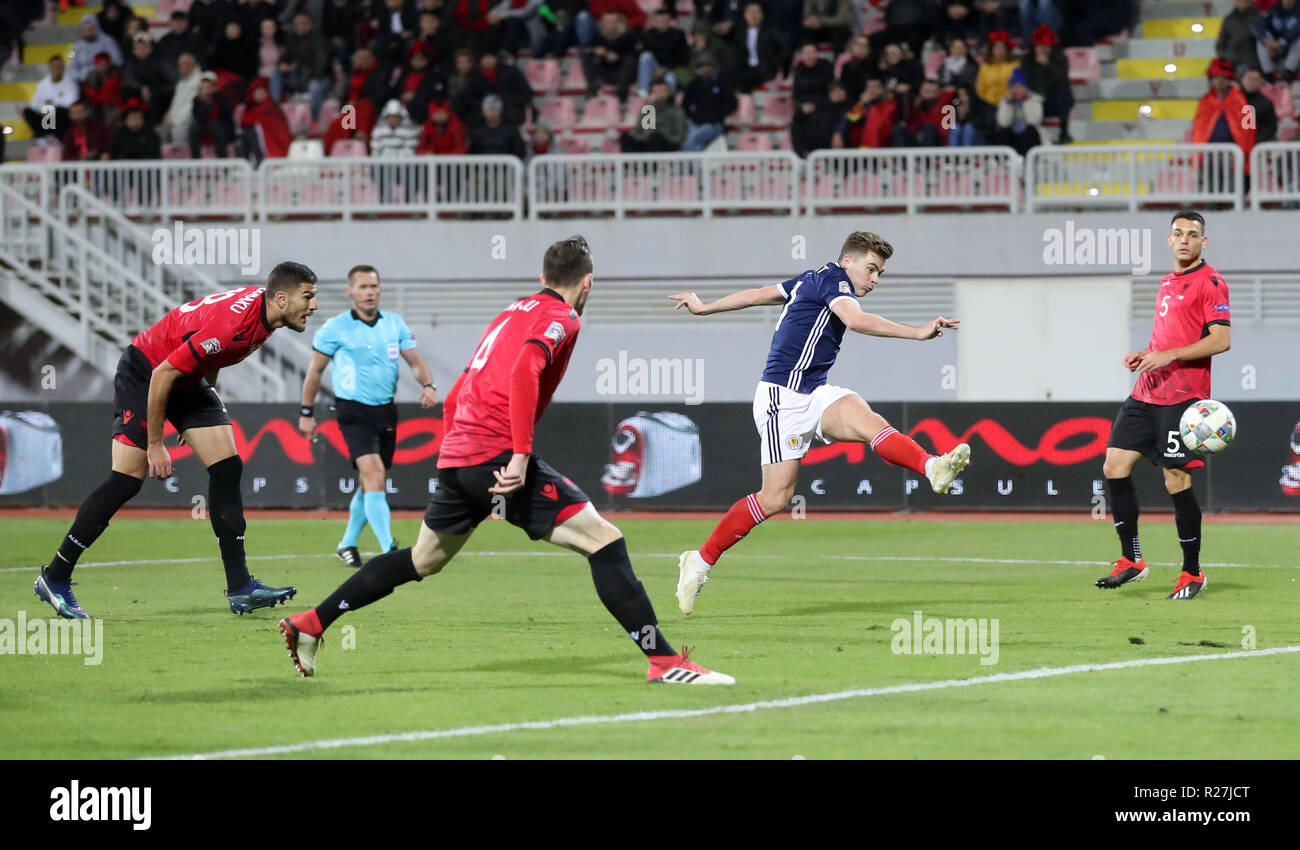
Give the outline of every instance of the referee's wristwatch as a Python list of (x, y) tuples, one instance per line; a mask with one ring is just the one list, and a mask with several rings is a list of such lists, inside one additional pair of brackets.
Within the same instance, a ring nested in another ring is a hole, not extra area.
[(435, 383), (422, 384), (422, 388), (428, 388), (434, 390), (436, 393), (437, 388)]

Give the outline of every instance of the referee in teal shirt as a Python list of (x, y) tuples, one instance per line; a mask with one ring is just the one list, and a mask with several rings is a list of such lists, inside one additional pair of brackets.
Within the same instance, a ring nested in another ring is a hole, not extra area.
[(310, 439), (315, 433), (314, 404), (324, 369), (333, 360), (333, 380), (338, 424), (360, 479), (350, 505), (350, 519), (336, 554), (352, 568), (363, 565), (356, 545), (360, 534), (368, 522), (377, 537), (381, 553), (397, 548), (390, 531), (390, 511), (386, 499), (386, 469), (391, 466), (396, 440), (397, 412), (393, 400), (399, 373), (398, 358), (405, 359), (422, 388), (419, 401), (425, 410), (437, 404), (437, 392), (428, 366), (416, 351), (417, 340), (399, 314), (379, 312), (380, 281), (376, 268), (360, 264), (348, 271), (348, 293), (354, 308), (330, 319), (314, 334), (313, 355), (303, 386), (299, 430)]

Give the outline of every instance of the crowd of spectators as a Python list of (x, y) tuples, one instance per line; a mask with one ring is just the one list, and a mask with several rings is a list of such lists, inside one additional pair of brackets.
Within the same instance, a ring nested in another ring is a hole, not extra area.
[[(293, 138), (285, 109), (289, 101), (305, 103), (311, 123), (303, 129), (330, 150), (338, 140), (357, 139), (374, 155), (488, 153), (526, 157), (558, 149), (555, 131), (537, 118), (538, 97), (515, 61), (522, 50), (534, 57), (559, 57), (576, 48), (590, 96), (610, 89), (624, 103), (631, 94), (648, 99), (651, 110), (618, 140), (622, 151), (698, 151), (716, 142), (742, 96), (780, 79), (792, 82), (795, 111), (789, 127), (793, 150), (802, 155), (819, 148), (1007, 144), (1023, 152), (1044, 140), (1044, 118), (1060, 119), (1060, 141), (1069, 141), (1070, 90), (1063, 46), (1089, 43), (1132, 24), (1135, 0), (894, 0), (883, 3), (885, 27), (863, 36), (866, 3), (845, 0), (705, 0), (671, 0), (649, 15), (636, 0), (194, 0), (187, 11), (174, 11), (161, 38), (121, 0), (104, 0), (102, 11), (82, 18), (70, 60), (54, 57), (24, 114), (39, 144), (62, 144), (64, 159), (155, 158), (163, 145), (184, 145), (195, 158), (209, 146), (217, 157), (240, 156), (255, 160), (286, 155)], [(26, 28), (25, 12), (43, 4), (14, 0), (0, 16), (0, 33)], [(1268, 54), (1284, 69), (1295, 51), (1271, 29)], [(922, 60), (927, 44), (945, 52), (943, 63), (927, 75)], [(682, 29), (677, 12), (693, 13), (690, 29)]]

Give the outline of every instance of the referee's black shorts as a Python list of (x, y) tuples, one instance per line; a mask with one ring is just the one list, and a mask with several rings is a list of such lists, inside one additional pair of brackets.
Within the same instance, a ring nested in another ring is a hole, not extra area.
[[(147, 450), (147, 408), (149, 385), (153, 369), (144, 354), (133, 345), (129, 345), (120, 358), (114, 379), (115, 426), (114, 437), (117, 441)], [(200, 377), (196, 382), (187, 381), (178, 386), (174, 384), (168, 399), (165, 416), (180, 434), (192, 428), (226, 425), (232, 424), (226, 407), (207, 380)]]
[(1121, 407), (1113, 423), (1108, 442), (1109, 447), (1139, 452), (1157, 466), (1172, 469), (1192, 469), (1204, 466), (1204, 460), (1186, 448), (1180, 436), (1180, 422), (1182, 414), (1196, 399), (1173, 405), (1158, 405), (1138, 400), (1130, 396)]
[(426, 510), (424, 522), (430, 529), (441, 534), (466, 534), (496, 510), (508, 522), (522, 529), (534, 540), (542, 538), (557, 524), (570, 516), (591, 500), (577, 485), (537, 456), (530, 457), (523, 487), (507, 496), (497, 496), (488, 492), (497, 483), (493, 473), (509, 464), (513, 452), (507, 451), (484, 463), (472, 466), (439, 469), (437, 485)]
[(337, 420), (354, 468), (358, 457), (369, 454), (379, 454), (385, 468), (391, 467), (396, 441), (397, 409), (393, 402), (383, 405), (369, 405), (345, 399), (337, 399), (335, 405)]

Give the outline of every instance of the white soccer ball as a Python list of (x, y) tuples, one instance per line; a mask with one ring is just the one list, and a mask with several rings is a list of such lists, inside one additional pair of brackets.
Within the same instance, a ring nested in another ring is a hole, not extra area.
[(1180, 422), (1180, 433), (1182, 441), (1190, 451), (1203, 455), (1217, 454), (1225, 450), (1234, 439), (1237, 427), (1234, 415), (1225, 404), (1211, 400), (1204, 400), (1193, 403), (1183, 413)]

